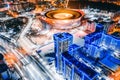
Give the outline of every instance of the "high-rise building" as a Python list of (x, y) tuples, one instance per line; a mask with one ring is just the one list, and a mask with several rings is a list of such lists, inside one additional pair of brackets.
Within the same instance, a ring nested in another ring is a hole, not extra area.
[(98, 80), (96, 78), (98, 74), (98, 73), (86, 64), (77, 60), (76, 58), (72, 56), (67, 52), (66, 52), (62, 54), (63, 62), (63, 76), (64, 76), (66, 80)]
[[(71, 34), (67, 33), (60, 33), (54, 34), (55, 52), (56, 56), (55, 57), (56, 70), (63, 75), (66, 80), (106, 80), (110, 79), (110, 77), (117, 80), (120, 80), (119, 74), (118, 73), (120, 72), (119, 69), (120, 62), (119, 53), (120, 49), (119, 45), (120, 43), (120, 39), (107, 34), (103, 31), (103, 26), (99, 25), (97, 25), (96, 28), (97, 28), (95, 32), (92, 33), (87, 35), (84, 39), (85, 41), (85, 45), (83, 46), (79, 46), (75, 44), (72, 44), (73, 37)], [(118, 75), (115, 76), (113, 75), (117, 73)], [(111, 72), (112, 70), (112, 74)]]
[(58, 73), (62, 73), (62, 60), (61, 56), (63, 55), (60, 55), (64, 52), (68, 51), (69, 44), (70, 46), (73, 42), (73, 36), (71, 34), (67, 33), (56, 33), (58, 34), (54, 34), (54, 42), (55, 56), (55, 60), (56, 58), (55, 62), (55, 66)]

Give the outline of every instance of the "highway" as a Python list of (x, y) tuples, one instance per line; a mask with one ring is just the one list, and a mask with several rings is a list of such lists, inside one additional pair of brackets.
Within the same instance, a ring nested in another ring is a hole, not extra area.
[(27, 25), (22, 32), (18, 41), (21, 47), (22, 45), (23, 49), (25, 49), (27, 51), (31, 52), (31, 51), (35, 46), (31, 41), (30, 43), (30, 39), (29, 41), (27, 37), (26, 39), (26, 34), (30, 28), (33, 22), (32, 20), (34, 20), (32, 18), (28, 18), (28, 24)]
[(34, 57), (35, 56), (24, 55), (16, 50), (17, 49), (11, 49), (12, 53), (17, 57), (18, 60), (19, 58), (19, 62), (17, 62), (14, 64), (15, 68), (18, 73), (22, 78), (24, 80), (54, 80), (46, 70), (46, 68), (38, 61), (40, 60)]

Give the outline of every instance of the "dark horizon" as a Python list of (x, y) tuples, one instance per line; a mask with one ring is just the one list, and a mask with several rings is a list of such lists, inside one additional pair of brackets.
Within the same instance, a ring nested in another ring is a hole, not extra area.
[(86, 8), (89, 6), (91, 8), (97, 8), (103, 10), (111, 11), (115, 12), (113, 11), (117, 12), (115, 11), (120, 11), (120, 6), (112, 3), (108, 3), (104, 2), (105, 3), (101, 2), (95, 2), (84, 0), (86, 1), (82, 1), (78, 0), (80, 1), (76, 0), (77, 1), (73, 0), (75, 1), (69, 1), (68, 8), (73, 8), (77, 9)]

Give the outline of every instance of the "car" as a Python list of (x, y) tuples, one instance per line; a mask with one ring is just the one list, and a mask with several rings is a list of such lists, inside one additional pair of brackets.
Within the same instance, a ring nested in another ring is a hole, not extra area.
[(41, 50), (36, 50), (36, 53), (39, 53), (37, 54), (41, 53)]

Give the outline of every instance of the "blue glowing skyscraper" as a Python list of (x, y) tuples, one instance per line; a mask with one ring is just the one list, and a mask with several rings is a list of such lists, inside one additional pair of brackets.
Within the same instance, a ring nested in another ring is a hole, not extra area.
[(97, 72), (90, 67), (86, 65), (86, 64), (79, 61), (74, 57), (72, 56), (67, 52), (66, 52), (62, 54), (63, 60), (63, 75), (66, 79), (67, 80), (98, 80), (96, 78), (98, 74)]
[(71, 34), (67, 33), (56, 33), (58, 34), (54, 34), (53, 38), (54, 36), (54, 42), (55, 56), (55, 66), (58, 73), (62, 73), (62, 57), (61, 59), (62, 55), (60, 55), (64, 52), (68, 51), (69, 44), (70, 46), (73, 42), (73, 36)]

